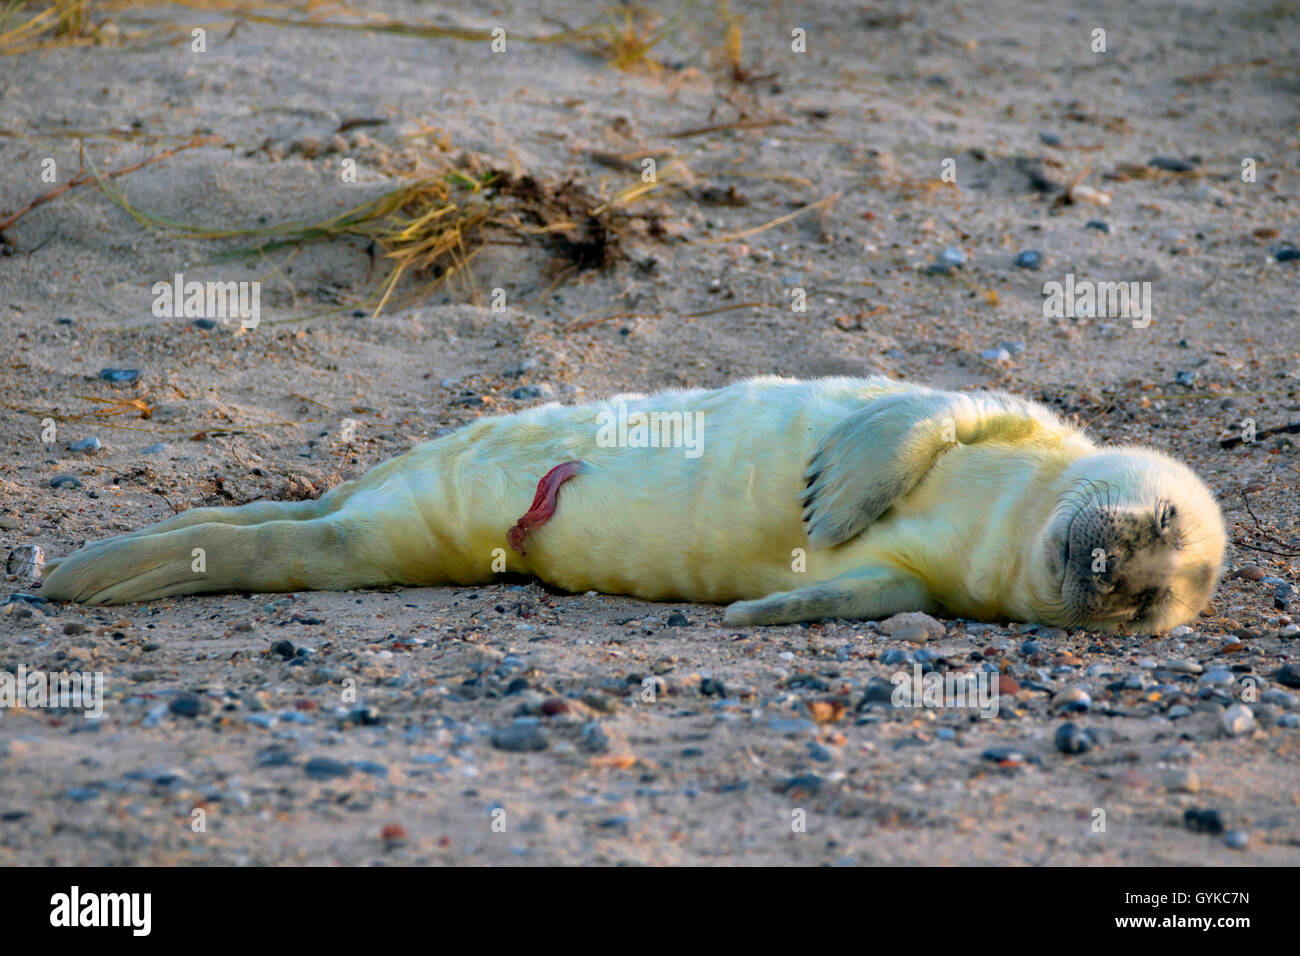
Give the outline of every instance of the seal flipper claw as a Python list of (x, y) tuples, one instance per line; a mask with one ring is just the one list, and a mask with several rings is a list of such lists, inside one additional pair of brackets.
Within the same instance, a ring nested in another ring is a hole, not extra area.
[(584, 463), (580, 461), (567, 461), (553, 468), (540, 479), (533, 501), (528, 510), (507, 533), (507, 539), (512, 549), (522, 555), (526, 554), (525, 539), (529, 533), (543, 525), (554, 515), (559, 488), (566, 481), (584, 470)]

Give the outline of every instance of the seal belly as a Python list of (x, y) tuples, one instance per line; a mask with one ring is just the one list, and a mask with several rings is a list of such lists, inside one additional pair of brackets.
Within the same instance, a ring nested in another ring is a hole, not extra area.
[[(808, 457), (827, 427), (876, 391), (857, 379), (802, 383), (760, 378), (715, 391), (669, 391), (650, 396), (624, 396), (584, 407), (543, 406), (510, 417), (484, 420), (422, 446), (393, 462), (393, 475), (407, 482), (413, 506), (434, 539), (435, 567), (421, 578), (470, 584), (492, 579), (493, 568), (534, 575), (565, 590), (631, 594), (642, 598), (729, 601), (752, 597), (840, 572), (843, 562), (827, 554), (806, 559), (804, 571), (796, 570), (799, 549), (808, 549), (798, 498)], [(508, 545), (507, 534), (534, 501), (539, 480), (559, 464), (580, 461), (583, 469), (559, 489), (553, 516), (529, 534), (526, 554), (518, 554)], [(397, 521), (412, 509), (400, 506), (390, 509)]]

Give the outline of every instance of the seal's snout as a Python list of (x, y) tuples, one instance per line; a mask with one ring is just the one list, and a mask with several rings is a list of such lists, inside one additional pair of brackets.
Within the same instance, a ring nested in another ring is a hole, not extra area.
[(1169, 524), (1153, 511), (1121, 509), (1107, 506), (1079, 508), (1070, 521), (1065, 542), (1065, 590), (1074, 605), (1086, 610), (1093, 618), (1135, 619), (1145, 617), (1154, 605), (1168, 598), (1168, 581), (1175, 541)]
[(1196, 549), (1188, 547), (1191, 528), (1177, 502), (1163, 500), (1140, 506), (1122, 506), (1085, 500), (1055, 523), (1048, 553), (1059, 577), (1064, 610), (1071, 623), (1108, 628), (1122, 624), (1158, 631), (1193, 616), (1203, 606), (1217, 576), (1217, 565), (1197, 557)]

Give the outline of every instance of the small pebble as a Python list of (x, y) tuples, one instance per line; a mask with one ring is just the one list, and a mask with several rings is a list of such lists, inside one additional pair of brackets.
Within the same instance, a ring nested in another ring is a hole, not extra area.
[(1156, 156), (1149, 160), (1148, 165), (1160, 169), (1177, 172), (1192, 172), (1196, 167), (1194, 164), (1180, 159), (1169, 157)]
[(871, 703), (892, 704), (895, 686), (891, 681), (878, 677), (874, 677), (867, 681), (862, 700), (858, 706), (858, 710)]
[(1189, 808), (1184, 813), (1184, 822), (1186, 827), (1194, 832), (1217, 834), (1224, 832), (1224, 826), (1219, 812), (1215, 809)]
[(258, 751), (255, 755), (255, 763), (259, 766), (271, 767), (292, 765), (293, 761), (293, 756), (287, 748), (278, 745), (274, 745)]
[[(922, 612), (904, 612), (892, 616), (879, 623), (879, 628), (884, 634), (893, 637), (904, 628), (918, 627), (924, 630), (928, 639), (934, 640), (941, 639), (945, 634), (945, 628), (942, 622)], [(906, 639), (916, 642), (914, 637)], [(909, 635), (916, 632), (909, 631)]]
[(554, 697), (543, 700), (540, 706), (540, 712), (545, 716), (555, 716), (569, 714), (572, 710), (572, 706), (566, 699), (559, 697)]
[(1090, 696), (1083, 688), (1073, 687), (1062, 690), (1055, 695), (1052, 701), (1053, 708), (1067, 713), (1080, 713), (1090, 710), (1091, 702)]
[(141, 371), (137, 369), (128, 369), (104, 368), (99, 373), (99, 378), (117, 384), (131, 384), (139, 380), (141, 376)]
[(1019, 253), (1016, 258), (1015, 263), (1017, 267), (1034, 270), (1040, 269), (1043, 263), (1043, 257), (1041, 253), (1035, 250), (1026, 250)]
[[(795, 737), (817, 732), (818, 726), (815, 722), (805, 719), (794, 719), (774, 717), (768, 720), (767, 726), (772, 730), (782, 734)], [(892, 684), (885, 682), (892, 694)]]
[(1290, 710), (1300, 706), (1300, 699), (1296, 695), (1278, 688), (1270, 688), (1263, 693), (1260, 699), (1262, 703), (1269, 704)]
[(1237, 850), (1244, 850), (1248, 848), (1249, 841), (1249, 837), (1246, 831), (1238, 828), (1234, 828), (1225, 834), (1225, 842), (1228, 847)]
[(347, 716), (347, 720), (355, 725), (362, 726), (376, 726), (384, 723), (384, 718), (375, 708), (362, 706), (352, 709)]
[(92, 453), (99, 451), (102, 447), (102, 443), (97, 437), (89, 436), (72, 442), (69, 447), (71, 451), (77, 452)]
[(194, 718), (207, 711), (207, 703), (201, 698), (192, 694), (181, 694), (172, 700), (169, 706), (170, 712), (178, 716)]
[(1085, 228), (1097, 230), (1108, 234), (1111, 232), (1111, 228), (1108, 222), (1101, 220), (1090, 220), (1085, 224)]
[(930, 635), (924, 627), (916, 624), (909, 624), (898, 628), (890, 635), (893, 639), (912, 643), (924, 643), (930, 639)]
[(834, 755), (830, 750), (821, 744), (814, 741), (808, 741), (807, 746), (809, 758), (818, 762), (832, 762)]
[[(608, 751), (610, 742), (607, 733), (598, 721), (590, 721), (583, 725), (580, 734), (580, 743), (583, 749), (591, 753), (604, 753)], [(530, 749), (540, 749), (534, 747)]]
[(705, 696), (727, 697), (726, 688), (722, 682), (712, 678), (704, 678), (700, 684), (700, 692)]
[(821, 777), (815, 774), (805, 774), (789, 778), (780, 787), (781, 792), (786, 793), (801, 792), (809, 795), (818, 793), (821, 789), (824, 781)]
[(967, 260), (966, 254), (960, 249), (956, 247), (948, 247), (940, 253), (936, 260), (927, 267), (926, 271), (931, 274), (950, 275), (954, 269), (963, 266)]
[(1235, 678), (1231, 671), (1220, 668), (1216, 668), (1202, 674), (1197, 683), (1206, 686), (1226, 687), (1235, 684)]
[(528, 385), (519, 387), (511, 391), (511, 398), (519, 401), (540, 399), (550, 397), (554, 395), (554, 391), (553, 387), (547, 384), (541, 384), (537, 385)]
[(49, 482), (50, 488), (78, 488), (82, 487), (82, 483), (79, 479), (72, 475), (64, 473), (54, 476)]
[(549, 743), (540, 728), (535, 724), (520, 723), (511, 725), (494, 730), (491, 737), (492, 747), (509, 752), (525, 752), (545, 750)]
[(503, 373), (506, 377), (517, 378), (536, 369), (539, 364), (536, 359), (530, 358), (524, 360), (518, 365), (507, 368)]
[(354, 769), (349, 765), (340, 761), (326, 757), (313, 757), (304, 766), (305, 774), (312, 779), (325, 780), (350, 776)]
[(980, 756), (984, 759), (999, 763), (1022, 764), (1025, 760), (1024, 752), (1012, 747), (996, 747), (984, 750)]
[(1056, 749), (1063, 753), (1072, 755), (1085, 753), (1092, 749), (1094, 742), (1092, 735), (1087, 731), (1070, 722), (1061, 725), (1055, 733), (1055, 743)]
[(1250, 733), (1255, 727), (1255, 717), (1250, 708), (1244, 704), (1238, 703), (1229, 707), (1221, 716), (1220, 725), (1224, 732), (1230, 736), (1239, 736)]

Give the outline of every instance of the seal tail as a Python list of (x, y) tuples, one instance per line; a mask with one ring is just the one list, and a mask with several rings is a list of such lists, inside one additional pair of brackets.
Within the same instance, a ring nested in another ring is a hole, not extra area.
[[(367, 535), (363, 518), (329, 514), (318, 518), (310, 517), (318, 509), (295, 507), (319, 502), (260, 503), (252, 508), (198, 509), (139, 532), (97, 542), (53, 563), (40, 592), (49, 599), (104, 604), (151, 600), (175, 595), (234, 591), (267, 592), (312, 589), (348, 589), (394, 582), (394, 566), (381, 535)], [(216, 511), (225, 521), (203, 520), (214, 516), (198, 513)], [(297, 520), (266, 516), (292, 513)], [(273, 506), (289, 504), (288, 510)]]

